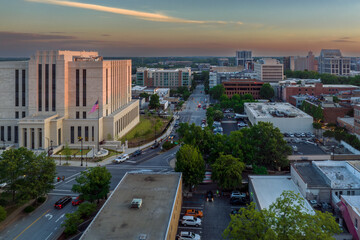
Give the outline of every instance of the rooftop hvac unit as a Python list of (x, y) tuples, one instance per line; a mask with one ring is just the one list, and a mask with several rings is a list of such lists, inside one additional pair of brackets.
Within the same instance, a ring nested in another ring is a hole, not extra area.
[(139, 209), (142, 205), (142, 199), (136, 198), (134, 198), (131, 203), (131, 208), (137, 208)]

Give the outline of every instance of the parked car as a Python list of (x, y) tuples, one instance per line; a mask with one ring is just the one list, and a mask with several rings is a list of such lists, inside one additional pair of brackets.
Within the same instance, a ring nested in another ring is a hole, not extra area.
[(205, 124), (206, 124), (206, 119), (202, 119), (202, 123)]
[(212, 202), (214, 201), (214, 196), (212, 191), (208, 191), (206, 196), (206, 200)]
[(135, 157), (142, 154), (142, 150), (138, 149), (140, 150), (136, 150), (132, 155), (134, 157)]
[(70, 196), (66, 196), (64, 197), (63, 197), (57, 201), (54, 205), (55, 208), (60, 209), (64, 208), (66, 205), (72, 201), (72, 197)]
[(238, 191), (233, 191), (231, 194), (231, 198), (245, 198), (246, 197), (246, 193), (242, 193)]
[(180, 233), (177, 237), (178, 240), (201, 240), (200, 235), (196, 234), (192, 232), (180, 232)]
[(195, 226), (197, 227), (201, 225), (201, 219), (193, 216), (183, 216), (182, 220), (181, 222), (183, 226)]
[(127, 160), (128, 158), (129, 160), (129, 155), (128, 154), (124, 154), (120, 156), (115, 159), (114, 160), (115, 163), (121, 163)]
[(159, 147), (161, 145), (157, 142), (155, 143), (151, 146), (151, 149), (154, 149)]
[(238, 214), (239, 213), (239, 209), (233, 209), (230, 214), (233, 215)]
[(206, 110), (206, 105), (205, 106), (204, 104), (203, 109)]
[(83, 201), (84, 203), (84, 198), (83, 200), (82, 196), (79, 195), (79, 196), (72, 200), (72, 205), (75, 206), (76, 206), (82, 203)]
[(198, 104), (198, 108), (201, 108), (201, 104)]
[(230, 198), (230, 204), (233, 205), (245, 205), (247, 202), (245, 198), (239, 197), (232, 197), (234, 198)]
[(193, 209), (188, 209), (185, 214), (185, 216), (192, 216), (202, 218), (203, 216), (203, 212), (199, 210)]

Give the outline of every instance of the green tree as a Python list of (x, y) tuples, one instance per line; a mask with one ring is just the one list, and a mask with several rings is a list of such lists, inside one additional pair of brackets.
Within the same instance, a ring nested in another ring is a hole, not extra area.
[(260, 96), (265, 99), (270, 99), (274, 97), (274, 90), (270, 84), (268, 83), (264, 83), (266, 84), (263, 84), (260, 90)]
[(219, 100), (222, 95), (224, 94), (225, 90), (225, 89), (223, 85), (218, 85), (214, 86), (214, 87), (210, 89), (210, 94), (212, 97), (213, 98)]
[(80, 215), (78, 211), (76, 211), (72, 213), (66, 213), (65, 216), (66, 218), (64, 222), (64, 223), (60, 226), (65, 227), (64, 233), (68, 236), (70, 236), (76, 233), (77, 233), (79, 224), (82, 223), (82, 220)]
[(321, 129), (322, 125), (322, 124), (318, 122), (314, 122), (313, 125), (314, 128), (317, 129)]
[(224, 116), (222, 111), (218, 110), (215, 110), (214, 112), (213, 119), (216, 121), (221, 121), (222, 120)]
[(160, 107), (159, 96), (156, 94), (152, 94), (154, 95), (151, 95), (149, 103), (149, 107), (152, 109), (158, 109)]
[(94, 167), (86, 171), (81, 172), (81, 175), (75, 179), (77, 183), (73, 185), (72, 190), (73, 191), (81, 194), (85, 200), (92, 202), (96, 200), (99, 202), (99, 199), (106, 198), (108, 193), (109, 193), (111, 176), (110, 172), (104, 167)]
[(186, 144), (179, 149), (176, 155), (176, 159), (175, 170), (177, 172), (182, 172), (183, 176), (183, 181), (185, 185), (192, 189), (192, 186), (195, 186), (202, 182), (204, 177), (205, 171), (205, 163), (198, 149), (190, 145)]
[(235, 189), (241, 187), (242, 181), (242, 172), (245, 168), (245, 164), (244, 163), (239, 160), (241, 159), (236, 158), (231, 155), (224, 155), (220, 154), (220, 157), (216, 160), (214, 164), (212, 164), (212, 179), (215, 180), (222, 189), (229, 189), (227, 190)]
[[(64, 148), (62, 152), (63, 152), (63, 155), (65, 155), (65, 159), (67, 160), (67, 163), (70, 159), (71, 161), (71, 151), (69, 147), (67, 142), (66, 141)], [(95, 152), (95, 149), (94, 150)]]
[(141, 93), (138, 95), (142, 98), (145, 98), (145, 101), (148, 101), (150, 96), (148, 93), (144, 92), (142, 93)]
[(255, 204), (253, 202), (245, 208), (240, 208), (237, 214), (231, 216), (231, 220), (228, 226), (225, 230), (223, 234), (224, 239), (241, 240), (261, 240), (266, 239), (267, 231), (268, 231), (268, 227), (266, 223), (266, 216), (263, 211), (259, 211), (255, 208)]
[(6, 219), (7, 215), (7, 213), (5, 209), (3, 208), (5, 207), (0, 206), (0, 222), (4, 221)]
[(80, 215), (82, 218), (86, 218), (90, 216), (93, 212), (94, 213), (97, 207), (95, 203), (85, 202), (81, 204), (80, 204), (77, 210), (77, 211)]
[(270, 206), (268, 210), (264, 209), (257, 211), (254, 203), (250, 204), (247, 208), (241, 208), (238, 214), (231, 217), (230, 223), (223, 234), (224, 238), (231, 239), (264, 239), (285, 240), (300, 239), (298, 240), (312, 239), (319, 240), (323, 239), (327, 240), (333, 239), (334, 234), (340, 233), (340, 229), (333, 216), (329, 212), (323, 213), (318, 211), (314, 214), (306, 212), (304, 199), (300, 197), (300, 194), (296, 194), (291, 191), (284, 191), (278, 199), (272, 204)]

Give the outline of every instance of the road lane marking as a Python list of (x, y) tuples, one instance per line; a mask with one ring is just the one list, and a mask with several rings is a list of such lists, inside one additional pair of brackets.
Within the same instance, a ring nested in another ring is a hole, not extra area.
[(57, 222), (66, 215), (64, 214), (63, 214), (54, 222)]
[(12, 240), (15, 240), (19, 237), (28, 229), (34, 224), (41, 218), (51, 210), (49, 209), (45, 212), (32, 223), (26, 228), (18, 235)]
[(60, 191), (67, 192), (71, 192), (71, 190), (67, 190), (57, 189), (53, 189), (53, 191)]
[(45, 240), (48, 240), (49, 238), (53, 233), (52, 231)]
[(180, 226), (177, 228), (188, 229), (201, 230), (203, 229), (199, 227), (194, 227), (184, 226)]
[(49, 220), (51, 220), (53, 216), (53, 215), (48, 213), (48, 214), (45, 215), (45, 218), (49, 218)]
[(76, 179), (74, 178), (72, 179), (71, 179), (68, 181), (64, 183), (68, 183)]

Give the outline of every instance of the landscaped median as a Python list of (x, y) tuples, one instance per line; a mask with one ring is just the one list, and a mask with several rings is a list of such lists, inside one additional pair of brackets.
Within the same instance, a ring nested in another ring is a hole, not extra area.
[(147, 143), (154, 140), (162, 134), (168, 126), (171, 120), (171, 119), (167, 118), (163, 118), (156, 116), (142, 116), (141, 115), (139, 124), (133, 128), (130, 132), (120, 139), (123, 142), (128, 141), (128, 147), (136, 147)]

